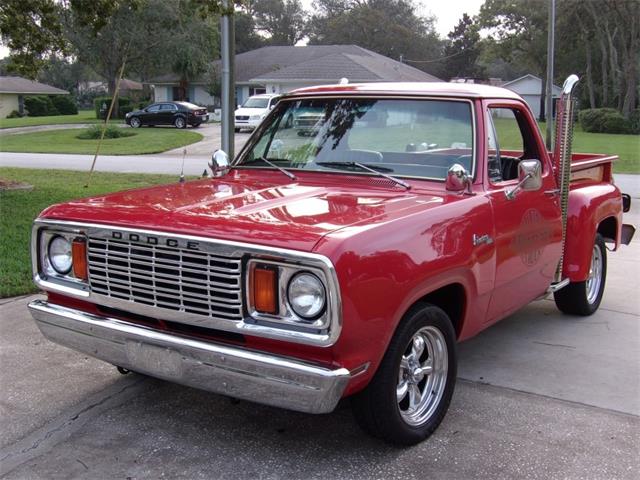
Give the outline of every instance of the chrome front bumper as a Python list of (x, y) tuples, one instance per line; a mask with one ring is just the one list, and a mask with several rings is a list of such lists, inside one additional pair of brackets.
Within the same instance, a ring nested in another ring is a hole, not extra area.
[(326, 413), (332, 411), (340, 399), (351, 377), (350, 372), (346, 368), (331, 369), (289, 358), (175, 336), (127, 323), (117, 319), (95, 315), (42, 301), (36, 300), (29, 304), (29, 309), (43, 335), (54, 342), (127, 369), (182, 384), (237, 398), (308, 413)]

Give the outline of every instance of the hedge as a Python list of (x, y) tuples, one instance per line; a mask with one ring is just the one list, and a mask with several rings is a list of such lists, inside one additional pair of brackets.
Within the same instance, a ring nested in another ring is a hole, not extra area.
[(55, 108), (56, 108), (60, 115), (73, 115), (78, 114), (78, 109), (76, 103), (70, 98), (66, 96), (59, 95), (51, 97), (51, 100)]
[(43, 96), (27, 96), (24, 100), (24, 106), (28, 113), (28, 116), (34, 117), (43, 116), (66, 115), (74, 115), (78, 113), (78, 110), (74, 100), (67, 96), (58, 95), (52, 96)]
[(33, 117), (44, 116), (59, 115), (60, 113), (54, 105), (50, 97), (46, 96), (29, 96), (24, 98), (24, 104), (29, 116)]
[[(101, 97), (96, 97), (94, 100), (94, 107), (96, 115), (96, 118), (104, 119), (111, 103), (112, 97), (103, 96)], [(131, 99), (127, 97), (118, 97), (118, 118), (124, 118), (125, 113), (134, 109), (131, 103)], [(117, 118), (116, 117), (112, 115), (113, 118)], [(103, 110), (103, 104), (105, 107)]]
[(599, 108), (597, 109), (587, 109), (580, 112), (578, 117), (583, 131), (593, 133), (612, 133), (617, 134), (640, 133), (640, 113), (635, 109), (629, 120), (625, 119), (616, 109), (608, 108)]

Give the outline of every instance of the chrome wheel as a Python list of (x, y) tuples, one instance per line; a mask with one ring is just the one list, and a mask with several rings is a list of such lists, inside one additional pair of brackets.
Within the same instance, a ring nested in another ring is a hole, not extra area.
[(401, 359), (398, 375), (396, 394), (397, 403), (402, 419), (411, 426), (419, 426), (428, 420), (436, 410), (444, 393), (447, 381), (448, 365), (448, 355), (447, 346), (444, 335), (437, 327), (427, 326), (419, 330), (414, 334)]
[(130, 124), (132, 128), (136, 128), (140, 127), (141, 123), (139, 118), (135, 117), (134, 117), (130, 119)]
[(599, 245), (596, 243), (593, 248), (592, 256), (588, 278), (585, 284), (588, 304), (592, 304), (597, 300), (601, 286), (602, 281), (603, 261), (602, 252)]
[(185, 118), (179, 117), (175, 119), (174, 124), (176, 128), (181, 129), (185, 127), (186, 123), (184, 119)]

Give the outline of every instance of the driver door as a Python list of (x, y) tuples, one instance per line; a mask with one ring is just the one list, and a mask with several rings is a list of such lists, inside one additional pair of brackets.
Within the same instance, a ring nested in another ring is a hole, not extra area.
[[(485, 106), (486, 123), (488, 132), (488, 146), (484, 156), (487, 163), (485, 180), (494, 215), (496, 256), (496, 274), (492, 298), (490, 302), (487, 321), (495, 321), (515, 311), (543, 294), (552, 282), (561, 249), (561, 211), (554, 177), (538, 131), (531, 128), (535, 121), (527, 109), (517, 101)], [(518, 190), (514, 197), (509, 199), (506, 194), (518, 184), (518, 163), (524, 159), (538, 159), (542, 165), (542, 187), (534, 191)]]

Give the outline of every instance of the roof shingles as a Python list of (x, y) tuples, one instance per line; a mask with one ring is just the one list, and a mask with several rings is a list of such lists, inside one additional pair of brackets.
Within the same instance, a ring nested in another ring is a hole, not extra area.
[(16, 76), (0, 76), (0, 93), (26, 94), (41, 95), (53, 95), (70, 94), (67, 91), (31, 80)]

